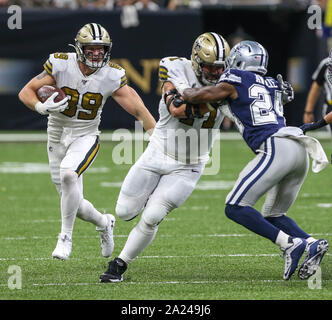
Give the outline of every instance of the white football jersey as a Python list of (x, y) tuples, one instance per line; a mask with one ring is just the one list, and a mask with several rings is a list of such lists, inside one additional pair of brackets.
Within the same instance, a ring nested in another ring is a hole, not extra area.
[[(160, 116), (149, 142), (152, 143), (166, 154), (180, 162), (188, 164), (199, 163), (206, 163), (209, 159), (209, 154), (215, 137), (218, 132), (224, 116), (219, 109), (213, 111), (205, 114), (203, 118), (185, 119), (174, 118), (169, 112), (162, 96), (159, 105), (159, 114)], [(164, 81), (187, 83), (188, 87), (197, 88), (202, 87), (195, 74), (192, 68), (191, 61), (185, 58), (173, 57), (167, 57), (160, 60), (159, 74), (159, 78), (163, 83)]]
[(124, 69), (117, 65), (111, 62), (88, 76), (83, 75), (79, 68), (76, 53), (55, 53), (50, 55), (48, 59), (43, 66), (47, 73), (54, 77), (57, 87), (61, 88), (69, 97), (67, 109), (61, 113), (51, 113), (48, 117), (48, 133), (50, 141), (54, 142), (58, 142), (66, 136), (71, 141), (79, 136), (88, 135), (97, 135), (100, 133), (98, 128), (101, 118), (102, 109), (108, 97), (112, 95), (116, 90), (127, 84), (127, 80)]

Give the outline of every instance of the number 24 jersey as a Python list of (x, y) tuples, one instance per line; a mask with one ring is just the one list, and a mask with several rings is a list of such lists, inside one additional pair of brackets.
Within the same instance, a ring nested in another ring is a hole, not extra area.
[(226, 113), (235, 123), (249, 147), (255, 152), (266, 139), (275, 133), (281, 128), (286, 126), (286, 122), (283, 115), (282, 92), (277, 81), (270, 77), (264, 77), (252, 72), (235, 69), (229, 69), (224, 72), (218, 82), (226, 82), (232, 84), (236, 89), (238, 93), (238, 98), (233, 100), (229, 99), (229, 104), (230, 114)]

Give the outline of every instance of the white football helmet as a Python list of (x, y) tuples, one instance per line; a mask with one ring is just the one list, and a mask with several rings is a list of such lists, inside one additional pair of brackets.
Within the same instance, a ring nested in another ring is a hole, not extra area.
[(268, 53), (266, 49), (260, 44), (258, 42), (245, 40), (240, 42), (234, 46), (231, 50), (229, 55), (227, 59), (226, 59), (228, 67), (238, 69), (255, 72), (264, 75), (267, 73), (268, 59)]
[(226, 67), (226, 59), (230, 52), (230, 48), (226, 40), (219, 34), (212, 32), (208, 32), (199, 36), (195, 41), (192, 48), (191, 59), (193, 69), (199, 81), (204, 85), (214, 85), (219, 81), (220, 75), (218, 76), (205, 71), (203, 69), (204, 66), (213, 66), (222, 68), (222, 72)]
[[(74, 47), (76, 51), (79, 62), (80, 61), (92, 69), (96, 69), (100, 68), (104, 66), (109, 62), (110, 58), (110, 54), (112, 46), (112, 40), (108, 32), (100, 24), (94, 23), (90, 23), (83, 26), (78, 32), (75, 39), (75, 43)], [(93, 61), (89, 60), (87, 56), (84, 52), (84, 47), (87, 46), (100, 46), (98, 45), (104, 46), (104, 55), (100, 61)]]

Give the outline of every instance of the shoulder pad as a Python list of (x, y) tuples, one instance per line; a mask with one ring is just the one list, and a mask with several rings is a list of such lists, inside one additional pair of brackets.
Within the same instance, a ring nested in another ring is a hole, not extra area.
[(112, 62), (108, 62), (110, 63), (108, 64), (110, 68), (113, 68), (119, 70), (124, 70), (121, 66), (116, 63)]
[(176, 78), (181, 75), (185, 73), (185, 69), (189, 66), (190, 67), (191, 67), (191, 63), (190, 62), (188, 66), (188, 61), (186, 58), (181, 57), (177, 57), (173, 56), (175, 57), (166, 57), (160, 60), (159, 69), (159, 77), (160, 81), (166, 81), (170, 79), (168, 78)]
[(67, 53), (52, 53), (51, 55), (50, 53), (49, 59), (45, 62), (44, 67), (48, 74), (53, 75), (58, 71), (63, 71), (67, 68), (70, 55)]
[(174, 56), (172, 57), (165, 57), (160, 60), (160, 65), (177, 64), (183, 63), (182, 62), (187, 60), (186, 58)]
[(118, 84), (118, 88), (120, 88), (127, 84), (128, 84), (128, 80), (126, 76), (126, 70), (119, 65), (113, 62), (110, 62), (107, 67), (108, 67), (107, 71), (106, 71), (108, 75), (106, 76), (112, 81), (113, 81)]
[(242, 73), (242, 70), (234, 69), (227, 69), (221, 76), (219, 80), (219, 82), (223, 82), (221, 81), (232, 83), (241, 83), (242, 81), (241, 77)]

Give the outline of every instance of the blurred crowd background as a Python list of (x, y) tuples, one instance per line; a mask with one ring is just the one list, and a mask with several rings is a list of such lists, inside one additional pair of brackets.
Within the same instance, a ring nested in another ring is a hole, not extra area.
[(19, 5), (23, 7), (36, 8), (40, 7), (45, 8), (64, 8), (71, 9), (84, 8), (93, 9), (110, 10), (125, 6), (134, 6), (139, 10), (150, 10), (154, 11), (163, 8), (170, 10), (173, 10), (187, 8), (198, 8), (203, 5), (215, 5), (219, 4), (232, 6), (243, 5), (251, 5), (255, 6), (260, 5), (275, 5), (284, 3), (288, 5), (292, 5), (300, 7), (306, 6), (312, 3), (318, 3), (325, 7), (328, 0), (314, 0), (316, 1), (308, 0), (0, 0), (0, 6)]
[[(102, 24), (110, 33), (113, 40), (111, 59), (126, 69), (129, 84), (136, 89), (154, 116), (158, 118), (158, 105), (160, 97), (160, 84), (158, 80), (158, 66), (161, 58), (173, 55), (190, 58), (192, 44), (196, 37), (203, 32), (212, 31), (222, 34), (232, 46), (244, 39), (255, 40), (264, 45), (270, 54), (269, 75), (274, 76), (280, 72), (293, 85), (295, 92), (295, 100), (284, 110), (289, 125), (302, 125), (302, 118), (308, 92), (312, 83), (312, 75), (320, 61), (327, 56), (332, 46), (332, 0), (158, 0), (0, 0), (0, 96), (5, 112), (0, 119), (0, 130), (42, 129), (46, 128), (46, 118), (25, 108), (17, 99), (17, 93), (28, 80), (40, 72), (43, 64), (50, 53), (71, 51), (67, 43), (72, 43), (77, 31), (86, 23), (95, 22)], [(101, 129), (133, 128), (133, 120), (110, 99), (104, 107)], [(8, 24), (11, 13), (6, 9), (17, 4), (22, 10), (22, 27), (12, 30)], [(310, 27), (309, 19), (315, 23), (315, 28)], [(224, 128), (230, 128), (230, 124), (224, 123)], [(319, 113), (321, 108), (317, 107), (314, 112)]]

